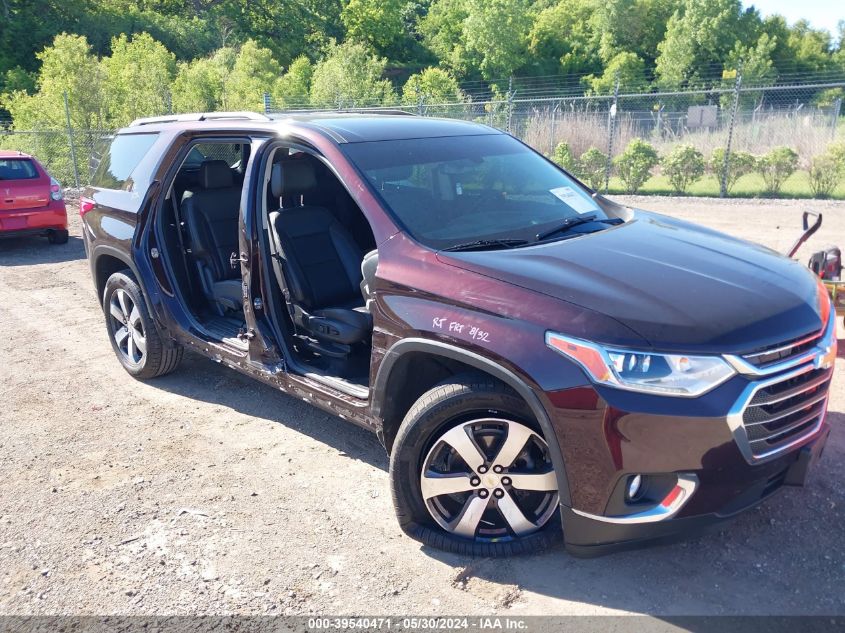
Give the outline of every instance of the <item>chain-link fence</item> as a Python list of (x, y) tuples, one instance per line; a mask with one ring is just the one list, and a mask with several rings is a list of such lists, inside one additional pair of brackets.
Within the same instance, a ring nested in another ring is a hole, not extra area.
[[(844, 109), (845, 81), (769, 86), (743, 86), (740, 75), (723, 86), (709, 89), (642, 93), (629, 91), (617, 83), (613, 95), (566, 94), (557, 96), (537, 96), (538, 90), (527, 87), (527, 97), (511, 84), (507, 92), (498, 98), (472, 99), (459, 103), (427, 103), (421, 98), (418, 103), (392, 105), (362, 104), (358, 106), (375, 111), (397, 109), (422, 116), (448, 117), (482, 123), (505, 130), (549, 156), (553, 156), (557, 145), (566, 142), (572, 155), (578, 157), (593, 147), (605, 155), (605, 190), (613, 170), (613, 161), (634, 138), (647, 140), (663, 157), (679, 144), (692, 145), (711, 163), (714, 154), (727, 165), (715, 173), (721, 195), (727, 195), (730, 179), (731, 156), (739, 152), (760, 156), (778, 147), (789, 147), (799, 154), (801, 169), (807, 169), (813, 158), (823, 153), (831, 143), (845, 139)], [(266, 100), (268, 113), (280, 112)], [(346, 102), (341, 108), (355, 108), (356, 104)]]
[[(453, 118), (484, 123), (507, 131), (551, 157), (559, 143), (565, 142), (576, 158), (593, 147), (606, 156), (606, 175), (611, 176), (613, 161), (635, 137), (649, 141), (662, 156), (680, 144), (691, 144), (710, 159), (716, 151), (726, 165), (733, 152), (746, 152), (758, 156), (783, 145), (796, 151), (804, 169), (834, 141), (845, 138), (842, 101), (845, 94), (845, 81), (767, 86), (743, 85), (741, 75), (713, 89), (664, 92), (635, 92), (617, 84), (612, 95), (585, 95), (572, 90), (539, 90), (526, 81), (512, 82), (505, 93), (468, 93), (463, 102), (433, 103), (421, 98), (414, 104), (372, 104), (338, 100), (338, 110), (366, 109), (372, 111), (400, 110), (421, 116)], [(87, 184), (100, 140), (109, 135), (109, 131), (66, 129), (23, 131), (0, 121), (0, 149), (14, 149), (34, 154), (65, 186)], [(269, 96), (264, 94), (265, 113), (292, 112), (275, 108)], [(718, 172), (723, 196), (727, 191), (728, 172)]]

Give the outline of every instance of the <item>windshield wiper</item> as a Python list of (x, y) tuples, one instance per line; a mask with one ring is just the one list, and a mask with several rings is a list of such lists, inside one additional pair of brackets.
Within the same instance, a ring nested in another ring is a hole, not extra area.
[(512, 248), (528, 244), (529, 240), (519, 239), (482, 239), (458, 244), (441, 249), (444, 251), (463, 251), (487, 249), (502, 248)]
[(567, 219), (560, 224), (550, 229), (537, 234), (535, 240), (541, 241), (557, 233), (565, 232), (577, 226), (584, 224), (593, 222), (611, 224), (617, 224), (623, 221), (618, 218), (597, 219), (594, 214), (589, 216), (578, 216)]

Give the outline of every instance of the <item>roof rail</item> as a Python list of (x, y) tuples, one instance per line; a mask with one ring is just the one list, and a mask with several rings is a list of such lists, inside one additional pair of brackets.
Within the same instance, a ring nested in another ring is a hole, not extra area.
[(363, 107), (361, 108), (349, 108), (309, 109), (287, 110), (276, 112), (272, 114), (273, 118), (278, 118), (287, 115), (296, 115), (319, 114), (333, 113), (344, 114), (381, 114), (388, 115), (417, 116), (417, 114), (396, 108)]
[(154, 124), (177, 122), (202, 121), (226, 119), (261, 121), (268, 121), (272, 120), (268, 116), (254, 112), (244, 111), (237, 112), (216, 112), (177, 114), (149, 117), (140, 118), (133, 120), (128, 127), (133, 127)]

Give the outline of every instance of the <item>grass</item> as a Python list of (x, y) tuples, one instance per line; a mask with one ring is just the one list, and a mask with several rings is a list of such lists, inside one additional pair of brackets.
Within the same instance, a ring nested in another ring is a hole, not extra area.
[[(785, 181), (778, 198), (816, 199), (810, 188), (809, 177), (806, 171), (800, 170), (796, 172)], [(760, 174), (749, 174), (740, 178), (729, 194), (732, 198), (763, 198), (764, 183)], [(691, 185), (686, 195), (696, 197), (719, 197), (720, 189), (719, 183), (715, 176), (708, 174), (700, 180)], [(638, 195), (677, 195), (666, 176), (657, 175), (650, 178), (638, 192)], [(622, 181), (617, 177), (613, 177), (610, 182), (609, 193), (614, 194), (626, 194)], [(842, 181), (829, 199), (845, 200), (845, 181)]]

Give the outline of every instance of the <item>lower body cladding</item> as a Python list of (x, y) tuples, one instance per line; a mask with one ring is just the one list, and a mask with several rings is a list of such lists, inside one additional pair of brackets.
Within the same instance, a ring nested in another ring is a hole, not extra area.
[(716, 524), (760, 503), (783, 486), (802, 486), (812, 465), (821, 454), (830, 429), (825, 419), (832, 367), (820, 367), (812, 363), (764, 377), (738, 376), (699, 398), (670, 398), (611, 389), (587, 387), (548, 393), (551, 421), (562, 450), (572, 506), (561, 505), (565, 541), (569, 551), (578, 556), (592, 556), (680, 537), (694, 530)]

